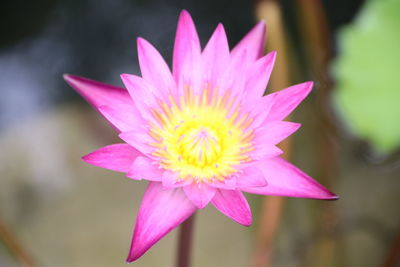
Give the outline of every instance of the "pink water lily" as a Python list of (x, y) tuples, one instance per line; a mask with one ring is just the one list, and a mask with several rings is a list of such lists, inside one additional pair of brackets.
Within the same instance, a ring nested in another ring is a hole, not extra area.
[(65, 75), (66, 81), (107, 119), (115, 127), (124, 143), (109, 145), (83, 157), (84, 161), (93, 165), (125, 173), (131, 179), (149, 181), (137, 218), (127, 262), (131, 262), (139, 258), (160, 239), (198, 210), (210, 203), (225, 215), (242, 225), (249, 226), (252, 222), (251, 210), (242, 192), (258, 194), (321, 199), (336, 199), (336, 196), (306, 174), (279, 156), (282, 152), (276, 145), (297, 130), (301, 124), (282, 121), (311, 91), (312, 81), (292, 86), (279, 92), (263, 96), (274, 64), (276, 53), (272, 52), (263, 56), (265, 24), (260, 21), (230, 52), (224, 27), (220, 23), (202, 51), (194, 24), (188, 12), (182, 10), (178, 24), (173, 55), (172, 73), (160, 54), (151, 44), (141, 38), (137, 39), (138, 55), (142, 77), (126, 74), (120, 75), (127, 90), (72, 75)]

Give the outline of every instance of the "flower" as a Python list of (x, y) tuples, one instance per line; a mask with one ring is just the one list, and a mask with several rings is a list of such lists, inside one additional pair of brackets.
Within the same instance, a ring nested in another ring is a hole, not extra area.
[(137, 39), (138, 55), (142, 77), (128, 74), (120, 75), (127, 90), (71, 75), (65, 75), (65, 80), (109, 121), (115, 127), (124, 143), (106, 146), (83, 157), (84, 161), (93, 165), (125, 173), (134, 180), (148, 180), (149, 184), (142, 201), (135, 225), (128, 262), (136, 260), (165, 235), (184, 221), (197, 210), (203, 208), (211, 202), (220, 212), (242, 225), (249, 226), (252, 221), (251, 211), (242, 191), (258, 194), (323, 199), (337, 199), (335, 195), (293, 165), (278, 156), (283, 152), (275, 145), (297, 130), (301, 124), (282, 121), (311, 91), (312, 82), (302, 83), (272, 94), (263, 96), (276, 56), (275, 52), (262, 56), (264, 42), (265, 24), (260, 21), (231, 52), (223, 26), (219, 24), (204, 49), (201, 48), (194, 24), (188, 12), (182, 11), (179, 18), (173, 54), (173, 73), (158, 52), (150, 43), (141, 38)]

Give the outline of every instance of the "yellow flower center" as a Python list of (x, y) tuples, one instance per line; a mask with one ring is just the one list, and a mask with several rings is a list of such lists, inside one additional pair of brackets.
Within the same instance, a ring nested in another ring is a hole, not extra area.
[(248, 114), (241, 114), (239, 104), (235, 104), (235, 98), (228, 92), (221, 96), (215, 88), (212, 93), (209, 88), (204, 89), (200, 95), (194, 95), (190, 87), (186, 87), (183, 94), (178, 101), (170, 95), (168, 104), (160, 100), (158, 109), (153, 109), (152, 113), (157, 123), (151, 123), (149, 133), (155, 141), (149, 144), (155, 149), (152, 155), (158, 158), (160, 164), (165, 170), (169, 170), (178, 174), (180, 180), (193, 179), (199, 182), (217, 180), (222, 181), (238, 172), (237, 166), (241, 163), (251, 161), (248, 153), (254, 149), (252, 143), (254, 132), (248, 128), (252, 121)]

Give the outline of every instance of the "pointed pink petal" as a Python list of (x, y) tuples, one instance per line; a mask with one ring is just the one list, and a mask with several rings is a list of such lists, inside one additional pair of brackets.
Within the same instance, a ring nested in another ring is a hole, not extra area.
[(128, 174), (127, 172), (127, 177), (137, 180), (146, 179), (144, 180), (155, 181), (161, 181), (162, 176), (164, 171), (162, 168), (160, 168), (158, 164), (153, 164), (157, 162), (155, 162), (150, 159), (146, 157), (140, 156), (138, 156), (134, 161), (130, 168)]
[(204, 68), (212, 88), (213, 87), (216, 86), (216, 82), (223, 72), (228, 64), (229, 64), (230, 56), (229, 46), (224, 28), (222, 24), (218, 24), (218, 25), (206, 46), (202, 54), (204, 64)]
[(256, 149), (248, 154), (252, 159), (257, 160), (262, 160), (276, 157), (282, 154), (283, 152), (281, 149), (270, 143), (257, 143), (253, 145), (255, 146), (253, 147)]
[(118, 122), (114, 120), (110, 117), (106, 117), (116, 129), (120, 131), (133, 121), (142, 121), (141, 117), (134, 105), (133, 102), (126, 89), (120, 88), (88, 79), (73, 75), (66, 75), (64, 77), (65, 81), (72, 87), (88, 102), (95, 108), (98, 109), (102, 106), (108, 106), (113, 108), (115, 111), (126, 115), (123, 117), (119, 116)]
[(121, 77), (123, 82), (132, 98), (134, 103), (144, 120), (150, 121), (156, 124), (160, 124), (153, 115), (152, 112), (159, 109), (159, 101), (162, 100), (162, 95), (158, 93), (156, 88), (152, 84), (145, 80), (141, 77), (134, 75), (126, 74), (122, 74)]
[(99, 149), (89, 154), (82, 157), (84, 161), (92, 165), (116, 171), (123, 172), (128, 172), (132, 164), (136, 157), (142, 155), (141, 153), (131, 146), (127, 144), (114, 144)]
[(236, 184), (237, 188), (246, 187), (256, 187), (265, 186), (267, 185), (267, 181), (264, 176), (262, 171), (256, 166), (250, 166), (252, 167), (244, 168), (242, 172), (238, 178)]
[(253, 102), (253, 100), (262, 97), (267, 87), (268, 82), (273, 69), (274, 64), (276, 57), (276, 51), (274, 51), (259, 59), (253, 64), (251, 66), (248, 71), (247, 77), (246, 88), (246, 101)]
[(248, 203), (246, 199), (243, 194), (239, 191), (233, 190), (221, 190), (223, 189), (217, 191), (214, 197), (211, 202), (219, 211), (228, 217), (241, 224), (245, 226), (250, 226), (252, 223), (252, 217), (250, 208)]
[(275, 94), (274, 96), (270, 97), (264, 97), (256, 99), (255, 98), (253, 102), (243, 102), (243, 103), (242, 107), (245, 112), (250, 112), (251, 116), (254, 120), (251, 125), (253, 129), (259, 127), (265, 120), (268, 116), (269, 113), (275, 102), (276, 96)]
[(98, 108), (99, 112), (121, 132), (130, 131), (143, 124), (143, 120), (140, 115), (135, 115), (131, 114), (132, 106), (128, 106), (124, 104), (119, 104), (116, 108), (109, 106), (101, 106)]
[(151, 182), (146, 191), (141, 204), (137, 218), (127, 262), (132, 262), (139, 258), (159, 240), (193, 214), (197, 209), (187, 197), (180, 188), (175, 189), (165, 190), (159, 182)]
[(263, 127), (256, 130), (256, 135), (254, 141), (261, 144), (265, 143), (272, 144), (277, 144), (295, 132), (302, 125), (298, 123), (289, 122), (285, 121), (271, 121), (264, 124)]
[(168, 96), (168, 93), (175, 90), (175, 83), (169, 68), (162, 57), (156, 49), (148, 42), (142, 38), (138, 38), (137, 41), (138, 51), (138, 55), (142, 77), (149, 82), (156, 88), (159, 93), (156, 95), (163, 95), (164, 97)]
[[(192, 19), (189, 13), (185, 10), (183, 10), (180, 15), (178, 23), (174, 46), (173, 57), (173, 76), (180, 87), (182, 84), (186, 83), (190, 85), (193, 83), (199, 82), (199, 78), (197, 76), (201, 74), (199, 70), (199, 64), (201, 60), (201, 51), (200, 44), (196, 29)], [(193, 79), (196, 81), (191, 81)]]
[(266, 187), (255, 187), (241, 188), (240, 190), (251, 193), (265, 195), (273, 195), (295, 197), (319, 199), (329, 199), (333, 200), (338, 198), (338, 197), (299, 169), (282, 158), (277, 157), (275, 158), (262, 161), (258, 166), (263, 172), (268, 184)]
[(236, 57), (242, 50), (247, 50), (247, 61), (254, 61), (262, 56), (264, 48), (265, 38), (265, 21), (260, 21), (234, 48), (231, 53), (231, 57)]
[(246, 82), (246, 75), (244, 75), (247, 71), (249, 65), (246, 59), (247, 51), (243, 50), (235, 57), (231, 57), (231, 59), (221, 75), (217, 81), (217, 86), (219, 89), (219, 94), (222, 96), (225, 92), (229, 90), (229, 93), (234, 96), (239, 100), (241, 100), (243, 93), (244, 95), (244, 90)]
[(81, 77), (73, 75), (65, 74), (64, 77), (65, 81), (87, 100), (91, 104), (96, 108), (103, 105), (113, 106), (123, 104), (131, 105), (132, 101), (130, 98), (128, 93), (125, 89), (102, 83), (96, 81)]
[(202, 183), (193, 183), (189, 185), (184, 187), (183, 188), (183, 189), (186, 195), (193, 203), (197, 208), (201, 209), (205, 207), (211, 200), (214, 197), (216, 190), (215, 188), (207, 185), (208, 184)]
[(152, 154), (150, 153), (154, 151), (154, 148), (149, 145), (148, 144), (155, 141), (145, 132), (142, 127), (137, 127), (137, 129), (133, 131), (125, 132), (119, 134), (119, 137), (124, 141), (132, 146), (144, 154)]
[(282, 120), (290, 114), (301, 102), (306, 96), (310, 93), (313, 86), (313, 82), (304, 82), (306, 83), (299, 84), (289, 87), (285, 89), (272, 94), (265, 96), (268, 97), (272, 97), (276, 96), (275, 104), (273, 106), (266, 120)]

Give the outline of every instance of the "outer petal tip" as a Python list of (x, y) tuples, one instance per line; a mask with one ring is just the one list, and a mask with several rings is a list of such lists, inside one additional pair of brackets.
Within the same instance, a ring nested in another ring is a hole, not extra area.
[(322, 200), (326, 200), (331, 201), (339, 200), (340, 198), (339, 196), (331, 192), (328, 193), (331, 194)]
[(131, 262), (136, 260), (144, 254), (156, 243), (163, 237), (183, 222), (194, 213), (197, 209), (185, 195), (181, 189), (164, 190), (161, 183), (157, 182), (152, 182), (149, 185), (144, 195), (135, 224), (130, 250), (126, 261)]
[(263, 35), (264, 43), (265, 41), (265, 37), (267, 32), (267, 28), (266, 23), (264, 20), (260, 20), (256, 25), (255, 28)]
[(265, 34), (266, 28), (266, 22), (264, 20), (260, 20), (253, 28), (252, 31), (262, 33), (260, 34)]
[(294, 85), (282, 90), (275, 93), (268, 95), (271, 96), (275, 94), (277, 95), (276, 100), (269, 114), (267, 119), (270, 121), (278, 120), (282, 120), (290, 114), (308, 95), (311, 91), (313, 86), (313, 81), (309, 81), (303, 83)]
[(128, 172), (134, 160), (141, 154), (137, 150), (127, 144), (113, 144), (99, 149), (84, 156), (80, 159), (89, 164), (103, 168), (121, 172)]
[(64, 75), (63, 73), (63, 78), (69, 85), (74, 86), (72, 85), (80, 80), (83, 80), (81, 79), (83, 78), (75, 75), (65, 73)]
[(305, 87), (306, 92), (307, 91), (306, 95), (308, 95), (311, 91), (314, 85), (314, 82), (312, 81), (308, 81), (304, 83)]
[(82, 156), (81, 159), (82, 160), (85, 162), (90, 164), (91, 160), (89, 159), (91, 158), (90, 153), (89, 154)]
[(216, 31), (220, 32), (224, 32), (225, 34), (225, 29), (222, 23), (218, 23), (217, 28), (216, 26)]
[(187, 10), (183, 9), (180, 13), (179, 18), (190, 18), (191, 20), (191, 16), (190, 14)]
[(304, 85), (303, 94), (303, 96), (304, 94), (303, 99), (307, 97), (311, 92), (313, 88), (314, 84), (314, 82), (312, 81), (308, 81), (303, 83)]
[(65, 73), (62, 75), (64, 80), (67, 81), (71, 75), (66, 73)]
[(121, 76), (119, 77), (123, 80), (121, 81), (125, 81), (124, 82), (128, 80), (128, 78), (130, 75), (131, 74), (123, 73), (119, 75)]
[(320, 192), (320, 196), (316, 197), (313, 198), (315, 199), (324, 200), (328, 201), (332, 201), (339, 200), (340, 197), (332, 192), (325, 188), (323, 188), (321, 189), (325, 192)]
[(312, 178), (295, 166), (282, 158), (277, 157), (275, 158), (266, 160), (257, 165), (262, 171), (267, 180), (268, 184), (267, 186), (263, 187), (241, 188), (242, 191), (256, 194), (267, 195), (272, 195), (292, 197), (317, 199), (322, 200), (334, 200), (338, 199), (338, 196), (331, 192), (325, 187)]
[(245, 221), (240, 224), (246, 227), (250, 227), (252, 224), (252, 218), (251, 217), (246, 221)]
[[(100, 85), (102, 83), (82, 77), (76, 75), (70, 74), (65, 73), (64, 75), (63, 73), (63, 79), (72, 87), (78, 90), (78, 91), (82, 90), (78, 87), (86, 86), (84, 85), (95, 83), (93, 84), (98, 84)], [(107, 84), (103, 84), (101, 85), (105, 85)]]
[(244, 49), (248, 51), (247, 56), (247, 61), (251, 62), (260, 58), (263, 54), (265, 39), (266, 27), (264, 21), (260, 21), (258, 24), (253, 27), (250, 31), (232, 50), (232, 56), (235, 56), (240, 53), (240, 51)]
[(146, 45), (150, 45), (150, 43), (148, 41), (141, 37), (139, 37), (136, 39), (138, 51), (143, 50)]
[[(321, 185), (318, 185), (321, 187), (317, 190), (319, 191), (315, 190), (316, 195), (317, 194), (315, 197), (311, 197), (311, 198), (320, 200), (333, 201), (340, 199), (338, 198), (340, 197), (329, 190), (325, 187)], [(297, 197), (296, 195), (295, 197)]]
[(144, 41), (147, 41), (145, 39), (141, 37), (137, 37), (137, 39), (136, 39), (138, 44)]
[(265, 28), (266, 27), (266, 23), (265, 20), (260, 20), (256, 25), (256, 27), (261, 27)]
[(269, 53), (271, 56), (271, 58), (272, 56), (274, 61), (275, 61), (277, 54), (277, 52), (278, 51), (274, 50)]
[(130, 264), (131, 263), (137, 259), (138, 259), (138, 257), (134, 257), (128, 256), (127, 260), (126, 258), (126, 263)]
[(82, 160), (86, 162), (89, 161), (90, 161), (91, 157), (92, 157), (92, 153), (89, 153), (81, 157)]
[(190, 14), (187, 10), (183, 9), (180, 14), (179, 17), (178, 21), (178, 25), (182, 23), (183, 24), (191, 24), (195, 25), (194, 24), (193, 20)]
[(250, 207), (244, 195), (240, 191), (234, 190), (218, 190), (212, 200), (212, 204), (222, 213), (228, 217), (232, 219), (238, 223), (245, 226), (250, 226), (252, 223), (252, 216), (251, 212)]

